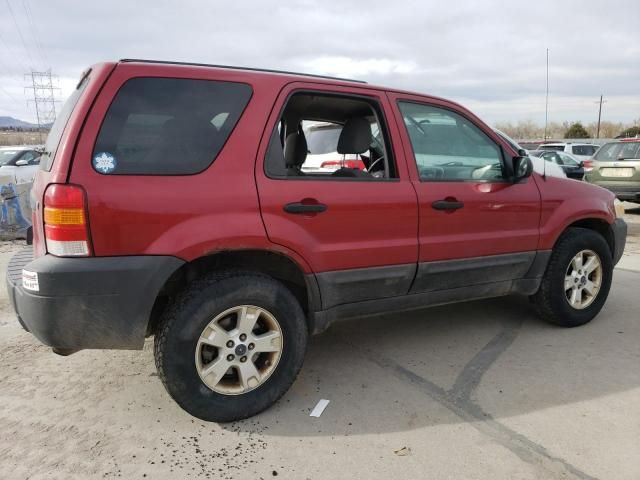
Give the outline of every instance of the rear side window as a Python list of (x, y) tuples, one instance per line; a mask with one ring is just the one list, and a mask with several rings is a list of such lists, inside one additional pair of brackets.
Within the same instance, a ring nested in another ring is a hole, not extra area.
[(40, 165), (42, 170), (50, 171), (52, 167), (56, 152), (65, 128), (74, 109), (82, 95), (89, 81), (90, 71), (85, 73), (75, 90), (68, 98), (52, 126), (47, 138), (41, 158)]
[(238, 121), (252, 94), (251, 88), (248, 84), (216, 81), (166, 78), (135, 78), (128, 81), (121, 87), (107, 112), (96, 141), (93, 154), (93, 165), (95, 170), (103, 174), (140, 175), (181, 175), (198, 173), (207, 168), (217, 157)]
[(592, 156), (598, 148), (594, 145), (575, 145), (573, 146), (572, 147), (572, 153), (576, 155)]

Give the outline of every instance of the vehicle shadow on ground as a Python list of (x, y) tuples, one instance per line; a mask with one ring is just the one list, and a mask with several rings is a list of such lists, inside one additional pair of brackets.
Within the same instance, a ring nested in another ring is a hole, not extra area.
[[(638, 273), (617, 271), (615, 284), (605, 308), (593, 322), (580, 328), (565, 329), (550, 325), (538, 319), (526, 297), (510, 297), (445, 306), (419, 311), (347, 321), (333, 325), (329, 331), (311, 339), (305, 363), (296, 383), (277, 405), (255, 418), (221, 426), (236, 431), (267, 427), (270, 435), (297, 436), (345, 435), (401, 431), (427, 426), (467, 421), (496, 423), (497, 435), (514, 436), (493, 420), (608, 395), (640, 387), (640, 374), (637, 368), (640, 333), (631, 285), (638, 281)], [(312, 408), (322, 397), (331, 401), (321, 418), (308, 417)]]

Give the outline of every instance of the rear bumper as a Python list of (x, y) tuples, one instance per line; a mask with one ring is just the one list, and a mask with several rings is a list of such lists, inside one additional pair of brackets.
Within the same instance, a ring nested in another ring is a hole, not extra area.
[(604, 183), (596, 182), (595, 184), (607, 189), (616, 195), (619, 200), (628, 201), (640, 201), (640, 183), (636, 183), (632, 185), (619, 184), (612, 182), (608, 183)]
[[(78, 258), (60, 258), (48, 255), (32, 260), (32, 249), (28, 248), (16, 254), (9, 263), (6, 277), (9, 296), (21, 324), (43, 343), (55, 348), (74, 350), (94, 348), (142, 349), (152, 308), (159, 291), (172, 273), (184, 263), (181, 259), (167, 256), (145, 256)], [(37, 274), (38, 291), (27, 289), (22, 285), (22, 269)]]
[(622, 219), (616, 219), (612, 226), (614, 241), (613, 262), (615, 266), (622, 256), (625, 247), (627, 234), (627, 226), (626, 222)]

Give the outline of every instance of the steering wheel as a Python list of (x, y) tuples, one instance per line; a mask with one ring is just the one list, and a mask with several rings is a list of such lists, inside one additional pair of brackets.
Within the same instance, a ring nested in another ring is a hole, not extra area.
[(365, 169), (365, 171), (370, 173), (371, 172), (373, 167), (379, 162), (384, 159), (384, 156), (382, 156), (372, 162), (369, 166), (369, 167)]

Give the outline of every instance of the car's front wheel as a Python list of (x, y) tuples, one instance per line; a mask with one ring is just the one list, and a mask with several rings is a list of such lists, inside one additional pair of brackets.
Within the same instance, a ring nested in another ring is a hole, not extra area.
[(553, 250), (539, 290), (532, 298), (540, 316), (551, 323), (565, 327), (575, 327), (587, 323), (597, 315), (606, 301), (611, 285), (613, 269), (612, 255), (609, 246), (601, 235), (591, 230), (582, 228), (570, 228), (561, 236)]
[(304, 314), (297, 300), (285, 286), (273, 278), (258, 274), (237, 272), (233, 273), (213, 274), (195, 282), (169, 307), (155, 335), (155, 359), (159, 374), (167, 391), (181, 407), (194, 416), (209, 421), (227, 422), (242, 419), (256, 414), (272, 405), (288, 390), (302, 365), (308, 335)]

